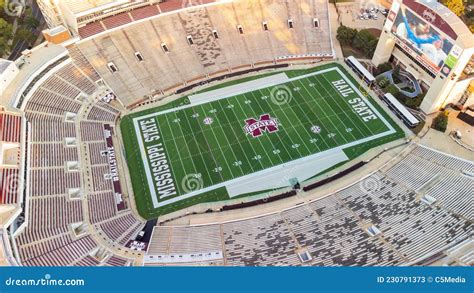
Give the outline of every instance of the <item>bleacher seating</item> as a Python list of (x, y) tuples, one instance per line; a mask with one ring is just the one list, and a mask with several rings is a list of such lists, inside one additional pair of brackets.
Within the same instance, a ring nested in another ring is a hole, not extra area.
[[(110, 240), (115, 241), (119, 241), (124, 239), (129, 240), (134, 233), (136, 234), (140, 231), (144, 224), (140, 221), (131, 213), (127, 213), (118, 217), (104, 222), (96, 226), (105, 233)], [(131, 233), (129, 232), (134, 231)]]
[[(261, 217), (214, 224), (206, 226), (188, 226), (182, 227), (164, 226), (155, 228), (144, 265), (183, 265), (182, 262), (165, 261), (161, 256), (171, 252), (195, 253), (202, 249), (202, 243), (223, 243), (225, 254), (224, 265), (238, 266), (285, 265), (344, 266), (385, 266), (415, 264), (472, 237), (474, 231), (472, 221), (472, 178), (462, 175), (463, 170), (472, 170), (474, 164), (418, 145), (409, 154), (387, 170), (377, 172), (335, 193), (302, 205)], [(297, 251), (307, 251), (312, 258), (307, 262), (302, 262), (297, 255)], [(424, 191), (436, 198), (435, 204), (430, 204), (421, 200)], [(426, 190), (423, 186), (440, 173), (441, 177), (434, 186)], [(371, 234), (368, 227), (375, 227), (379, 233)], [(214, 235), (198, 231), (223, 231)], [(194, 265), (203, 264), (198, 258)], [(180, 231), (179, 238), (175, 236), (176, 231)]]
[(132, 20), (128, 12), (124, 12), (126, 13), (123, 13), (108, 17), (103, 19), (102, 22), (106, 29), (112, 29), (116, 27), (121, 26), (128, 23), (132, 22)]
[(79, 34), (82, 38), (86, 38), (97, 34), (105, 31), (105, 29), (100, 21), (98, 21), (96, 22), (90, 23), (85, 26), (80, 27), (78, 30), (79, 30)]
[[(314, 54), (332, 54), (327, 3), (319, 0), (280, 1), (268, 0), (227, 2), (170, 13), (183, 7), (183, 0), (171, 0), (160, 4), (147, 6), (106, 18), (79, 28), (82, 41), (69, 48), (69, 57), (37, 87), (23, 103), (28, 129), (27, 137), (28, 175), (26, 202), (27, 224), (15, 238), (22, 265), (102, 265), (119, 266), (130, 265), (133, 260), (108, 252), (104, 258), (92, 256), (105, 245), (94, 238), (101, 236), (110, 249), (123, 246), (144, 228), (144, 222), (136, 217), (126, 201), (124, 209), (120, 208), (111, 180), (105, 177), (111, 172), (105, 152), (104, 124), (113, 124), (121, 113), (118, 104), (133, 105), (152, 92), (170, 93), (210, 78), (280, 63), (284, 60)], [(365, 190), (359, 182), (328, 196), (292, 208), (253, 218), (207, 225), (176, 227), (156, 226), (147, 255), (158, 255), (162, 258), (185, 255), (186, 262), (160, 262), (160, 265), (233, 265), (237, 266), (298, 265), (337, 266), (403, 265), (415, 262), (472, 236), (472, 177), (465, 175), (474, 171), (473, 163), (418, 146), (390, 169), (377, 172), (368, 177), (379, 183), (374, 190)], [(20, 142), (20, 122), (18, 118), (0, 114), (0, 135), (4, 141)], [(3, 191), (12, 187), (11, 179), (18, 175), (18, 169), (1, 169), (0, 203), (17, 203), (18, 199)], [(97, 94), (106, 90), (104, 84), (111, 85), (120, 102), (103, 103)], [(312, 258), (303, 263), (296, 252), (306, 250)], [(112, 73), (105, 65), (113, 60), (119, 71)], [(424, 194), (436, 200), (432, 205), (422, 201)], [(375, 226), (381, 233), (373, 236), (366, 229)], [(168, 54), (156, 49), (167, 41)], [(320, 28), (313, 28), (313, 17), (319, 18)], [(134, 54), (138, 50), (143, 57), (143, 65)], [(288, 18), (294, 20), (294, 28), (288, 28)], [(262, 21), (267, 22), (269, 31), (262, 30)], [(75, 139), (76, 144), (66, 145), (66, 139)], [(69, 170), (68, 162), (81, 169)], [(235, 28), (242, 24), (243, 35)], [(187, 42), (186, 36), (192, 37), (192, 46)], [(200, 3), (211, 3), (215, 0), (204, 0)], [(215, 38), (213, 29), (217, 30), (219, 38)]]
[(110, 112), (100, 107), (96, 106), (94, 106), (89, 113), (89, 114), (87, 117), (87, 119), (92, 120), (103, 121), (114, 122), (115, 117), (116, 119), (116, 114)]
[(86, 236), (77, 240), (71, 241), (64, 245), (48, 251), (45, 253), (33, 258), (27, 260), (23, 262), (23, 265), (28, 266), (65, 266), (73, 264), (76, 260), (81, 258), (93, 249), (97, 244), (90, 236)]
[[(107, 158), (102, 152), (106, 150), (106, 146), (103, 123), (114, 122), (121, 111), (112, 106), (91, 97), (100, 92), (99, 87), (95, 82), (99, 79), (96, 72), (84, 58), (79, 50), (71, 50), (73, 61), (67, 60), (42, 83), (38, 87), (25, 102), (25, 115), (29, 130), (27, 135), (29, 146), (27, 154), (29, 158), (27, 206), (28, 221), (26, 226), (20, 234), (15, 237), (22, 264), (27, 266), (46, 265), (100, 265), (101, 261), (90, 255), (101, 246), (93, 238), (93, 232), (102, 234), (113, 244), (123, 246), (142, 229), (143, 223), (134, 217), (129, 210), (123, 210), (118, 215), (116, 199), (110, 179), (105, 179), (103, 175), (110, 174)], [(128, 265), (130, 261), (113, 255), (104, 265)], [(87, 198), (88, 219), (86, 219), (83, 203)], [(0, 200), (11, 201), (9, 197), (2, 194)], [(9, 185), (8, 179), (1, 182)], [(83, 155), (86, 160), (81, 163)], [(77, 141), (68, 145), (71, 140)], [(81, 95), (86, 98), (77, 99)], [(82, 112), (86, 115), (77, 115)]]
[(131, 16), (132, 16), (133, 20), (139, 20), (154, 16), (159, 14), (160, 13), (158, 7), (159, 6), (153, 5), (148, 5), (150, 6), (146, 6), (135, 9), (130, 12)]
[(19, 187), (20, 182), (19, 169), (7, 168), (0, 168), (0, 204), (14, 204), (18, 203), (18, 193), (20, 186)]
[(0, 141), (7, 142), (15, 143), (19, 143), (20, 141), (21, 120), (21, 116), (4, 113), (0, 113)]
[(277, 214), (258, 218), (224, 224), (223, 227), (227, 261), (228, 265), (247, 266), (274, 265), (296, 265), (300, 263), (295, 252), (297, 247), (292, 236), (291, 230)]
[[(185, 10), (181, 10), (187, 2), (173, 0), (154, 5), (142, 7), (97, 21), (79, 29), (82, 40), (76, 44), (83, 56), (92, 64), (103, 79), (117, 94), (118, 98), (127, 108), (145, 100), (148, 95), (159, 93), (171, 94), (188, 85), (205, 81), (211, 78), (234, 72), (288, 62), (319, 60), (333, 56), (330, 34), (327, 1), (302, 0), (285, 2), (272, 0), (219, 2), (211, 0), (192, 3), (197, 4), (215, 3), (204, 8), (198, 5)], [(112, 73), (106, 64), (112, 61), (118, 70)], [(160, 47), (165, 42), (169, 53), (163, 52)], [(143, 62), (138, 62), (136, 52), (140, 53)], [(314, 26), (314, 18), (319, 19), (319, 27)], [(293, 20), (293, 28), (288, 27), (288, 19)], [(242, 35), (237, 28), (240, 24), (244, 30)], [(268, 30), (263, 29), (263, 22), (267, 22)], [(91, 34), (103, 32), (91, 38)]]
[[(462, 173), (474, 174), (474, 163), (448, 155), (420, 146), (413, 150), (404, 160), (392, 168), (387, 172), (387, 176), (392, 179), (401, 182), (410, 188), (416, 190), (420, 188), (434, 180), (434, 185), (424, 192), (428, 195), (435, 198), (439, 204), (445, 208), (456, 214), (472, 221), (474, 218), (474, 213), (471, 208), (472, 204), (472, 194), (473, 178)], [(458, 195), (455, 198), (452, 194)]]
[(43, 114), (28, 112), (26, 112), (25, 115), (28, 122), (30, 122), (29, 135), (30, 141), (39, 143), (44, 142), (63, 142), (66, 137), (76, 137), (76, 131), (75, 124), (73, 123), (64, 122), (64, 118), (60, 117)]
[(64, 167), (66, 161), (78, 161), (79, 159), (77, 149), (73, 148), (65, 147), (63, 143), (56, 143), (52, 142), (47, 144), (32, 144), (30, 152), (31, 152), (30, 160), (32, 168), (55, 167)]
[(130, 260), (126, 259), (122, 257), (116, 256), (114, 255), (107, 259), (107, 260), (105, 263), (105, 265), (110, 266), (127, 266), (130, 264)]

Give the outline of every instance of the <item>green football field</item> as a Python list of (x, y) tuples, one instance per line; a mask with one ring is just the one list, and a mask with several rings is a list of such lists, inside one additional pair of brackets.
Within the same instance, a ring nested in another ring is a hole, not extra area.
[(122, 132), (130, 141), (125, 141), (129, 167), (138, 208), (143, 217), (151, 217), (201, 202), (226, 199), (226, 185), (263, 172), (270, 172), (291, 162), (299, 162), (319, 153), (336, 149), (344, 150), (393, 136), (398, 129), (385, 114), (360, 92), (352, 79), (339, 67), (335, 66), (299, 76), (292, 77), (282, 83), (263, 85), (249, 89), (244, 86), (236, 93), (207, 100), (203, 100), (169, 109), (133, 114), (130, 122), (122, 125)]

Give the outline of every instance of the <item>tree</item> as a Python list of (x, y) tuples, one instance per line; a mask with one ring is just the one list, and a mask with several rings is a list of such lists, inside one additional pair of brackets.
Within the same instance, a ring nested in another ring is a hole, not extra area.
[(400, 69), (401, 71), (400, 65), (397, 64), (394, 68), (392, 72), (392, 78), (394, 82), (394, 83), (398, 84), (402, 82), (402, 80), (400, 78)]
[(385, 93), (389, 93), (395, 96), (399, 93), (399, 89), (394, 85), (392, 84), (390, 84), (383, 89)]
[(19, 40), (26, 41), (24, 42), (30, 43), (34, 41), (35, 36), (29, 30), (24, 28), (21, 28), (17, 30), (15, 37)]
[(336, 36), (339, 42), (344, 45), (348, 45), (352, 44), (353, 40), (357, 33), (357, 30), (344, 26), (340, 26), (337, 30), (337, 36)]
[(2, 37), (6, 39), (7, 40), (12, 37), (13, 30), (13, 26), (6, 21), (5, 19), (1, 18), (0, 19), (0, 37)]
[(25, 21), (26, 26), (31, 29), (35, 29), (40, 25), (39, 21), (35, 18), (31, 16), (30, 16), (26, 18)]
[(392, 67), (391, 63), (387, 62), (380, 64), (379, 65), (376, 70), (376, 75), (378, 75), (382, 73), (386, 72), (392, 69)]
[(366, 56), (371, 57), (373, 54), (375, 50), (378, 41), (367, 29), (363, 29), (358, 32), (353, 40), (353, 46), (361, 50), (365, 53)]
[(374, 54), (378, 43), (378, 39), (375, 38), (370, 41), (369, 42), (365, 52), (367, 56), (371, 59), (372, 58)]
[(445, 3), (448, 8), (454, 13), (458, 16), (463, 16), (464, 14), (465, 8), (463, 2), (463, 0), (446, 0)]
[(0, 37), (0, 57), (4, 55), (8, 50), (10, 48), (8, 44), (8, 41), (2, 37)]
[(432, 127), (437, 130), (442, 131), (440, 132), (445, 132), (447, 128), (448, 122), (448, 115), (449, 115), (448, 111), (444, 111), (440, 113), (439, 113), (435, 119), (433, 121)]
[(405, 101), (404, 105), (413, 109), (415, 109), (417, 110), (421, 104), (424, 98), (425, 94), (421, 94), (414, 98), (406, 98)]

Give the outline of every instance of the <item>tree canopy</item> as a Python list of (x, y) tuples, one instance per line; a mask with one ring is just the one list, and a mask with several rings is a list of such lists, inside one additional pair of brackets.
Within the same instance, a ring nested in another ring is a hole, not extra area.
[(445, 0), (444, 2), (447, 7), (454, 13), (458, 16), (463, 16), (465, 11), (465, 7), (463, 1), (464, 0)]
[(337, 38), (340, 43), (346, 45), (351, 45), (355, 36), (356, 36), (358, 30), (344, 26), (340, 26), (337, 30)]

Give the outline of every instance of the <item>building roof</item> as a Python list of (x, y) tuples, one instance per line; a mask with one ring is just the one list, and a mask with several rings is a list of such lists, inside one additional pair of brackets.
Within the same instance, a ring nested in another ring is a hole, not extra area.
[(4, 106), (9, 110), (15, 111), (17, 110), (14, 105), (15, 100), (19, 97), (20, 93), (25, 86), (46, 67), (50, 64), (55, 62), (58, 59), (67, 54), (67, 49), (63, 46), (52, 44), (47, 44), (46, 42), (35, 47), (27, 53), (22, 55), (17, 61), (17, 62), (21, 61), (23, 64), (19, 68), (19, 73), (15, 78), (0, 95), (0, 105)]
[(87, 15), (95, 12), (122, 5), (131, 3), (136, 1), (126, 0), (89, 0), (85, 1), (69, 0), (61, 0), (61, 4), (65, 5), (76, 17)]
[(8, 67), (14, 62), (9, 60), (3, 59), (0, 58), (0, 75), (3, 74)]

